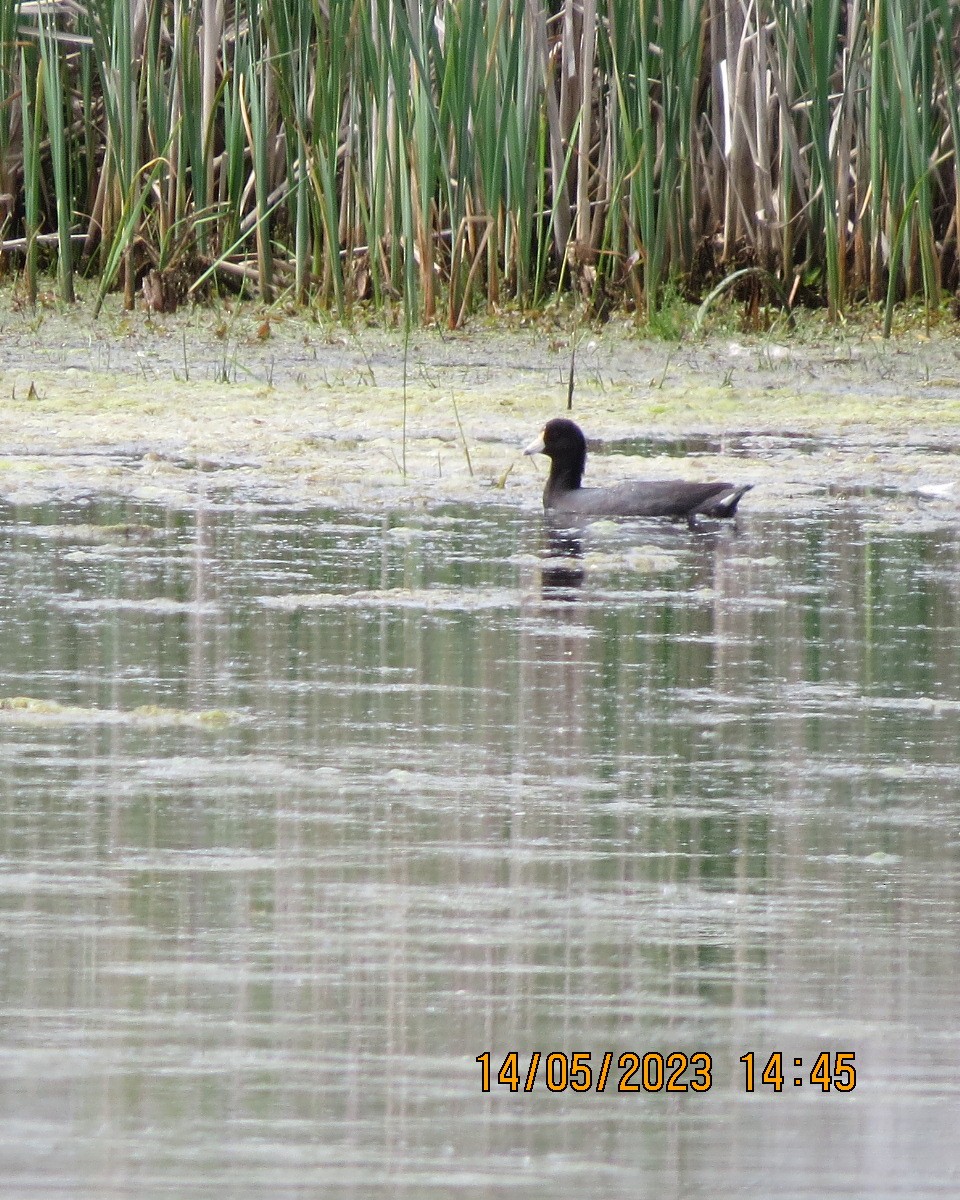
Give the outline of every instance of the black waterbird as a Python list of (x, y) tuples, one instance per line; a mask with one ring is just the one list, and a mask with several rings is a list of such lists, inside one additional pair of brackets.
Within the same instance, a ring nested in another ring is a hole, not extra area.
[(556, 418), (547, 422), (540, 437), (525, 449), (524, 454), (544, 453), (552, 462), (543, 495), (544, 508), (551, 514), (569, 514), (583, 517), (624, 516), (684, 518), (692, 527), (698, 516), (713, 518), (728, 518), (734, 515), (741, 497), (754, 485), (739, 485), (727, 482), (695, 482), (680, 480), (639, 480), (606, 487), (583, 487), (581, 483), (586, 461), (587, 446), (583, 432), (575, 422), (565, 418)]

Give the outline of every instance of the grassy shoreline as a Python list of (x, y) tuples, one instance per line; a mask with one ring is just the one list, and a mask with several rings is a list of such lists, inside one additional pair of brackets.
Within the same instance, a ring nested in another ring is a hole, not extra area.
[[(862, 331), (823, 338), (714, 338), (677, 344), (639, 338), (626, 326), (611, 322), (598, 331), (536, 325), (508, 328), (477, 323), (458, 333), (344, 327), (250, 307), (230, 314), (204, 309), (160, 317), (122, 311), (116, 306), (94, 322), (83, 308), (52, 308), (39, 318), (8, 310), (0, 313), (0, 492), (9, 499), (78, 495), (92, 489), (183, 505), (216, 491), (300, 503), (401, 507), (462, 500), (536, 506), (543, 475), (518, 452), (546, 418), (564, 411), (571, 347), (578, 345), (574, 414), (594, 440), (712, 436), (712, 444), (681, 458), (654, 443), (641, 458), (594, 454), (589, 474), (598, 481), (633, 475), (732, 475), (765, 484), (750, 495), (752, 510), (813, 503), (825, 487), (907, 487), (913, 478), (943, 486), (960, 473), (960, 346), (952, 337), (909, 333), (890, 343)], [(724, 452), (743, 434), (755, 435), (755, 449)], [(808, 436), (823, 440), (816, 448), (801, 444)]]

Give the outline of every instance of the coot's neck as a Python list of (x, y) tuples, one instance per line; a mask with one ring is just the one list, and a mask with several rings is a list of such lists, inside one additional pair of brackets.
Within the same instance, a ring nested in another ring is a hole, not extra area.
[(550, 473), (545, 488), (544, 494), (545, 502), (548, 497), (580, 489), (585, 466), (586, 453), (582, 452), (566, 458), (562, 462), (557, 459), (551, 459)]

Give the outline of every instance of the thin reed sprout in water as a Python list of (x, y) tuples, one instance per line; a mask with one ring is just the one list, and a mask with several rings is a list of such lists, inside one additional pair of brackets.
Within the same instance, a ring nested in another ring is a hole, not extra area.
[(896, 303), (917, 296), (932, 310), (960, 287), (958, 149), (960, 138), (960, 7), (948, 0), (761, 0), (750, 6), (735, 0), (343, 0), (237, 0), (220, 6), (197, 0), (16, 0), (0, 7), (0, 217), (3, 250), (24, 274), (24, 295), (33, 300), (40, 260), (57, 269), (59, 294), (69, 301), (78, 269), (99, 279), (98, 300), (118, 285), (130, 307), (141, 284), (150, 307), (168, 307), (216, 287), (328, 307), (345, 317), (358, 303), (402, 311), (402, 321), (461, 324), (471, 313), (534, 308), (571, 292), (591, 318), (625, 307), (649, 322), (670, 293), (700, 301), (738, 271), (732, 294), (756, 306), (772, 292), (757, 281), (773, 277), (791, 301), (827, 306), (833, 317), (860, 300), (885, 301), (888, 325)]

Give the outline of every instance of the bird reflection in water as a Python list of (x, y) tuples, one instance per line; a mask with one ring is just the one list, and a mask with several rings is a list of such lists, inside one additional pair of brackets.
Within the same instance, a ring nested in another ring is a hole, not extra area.
[(585, 569), (583, 562), (583, 528), (571, 526), (569, 520), (555, 523), (547, 519), (544, 528), (544, 555), (541, 567), (541, 586), (543, 599), (575, 599), (584, 579)]
[[(578, 598), (587, 572), (586, 548), (590, 546), (589, 533), (590, 519), (577, 520), (568, 514), (547, 512), (543, 528), (543, 542), (540, 559), (541, 594), (544, 599), (573, 601)], [(657, 526), (647, 522), (646, 537), (639, 550), (640, 562), (624, 556), (624, 566), (633, 563), (628, 569), (647, 571), (674, 570), (679, 562), (677, 554), (689, 549), (694, 555), (692, 562), (697, 581), (690, 586), (709, 587), (715, 553), (723, 546), (732, 544), (729, 525), (725, 534), (716, 520), (681, 531), (676, 525)]]

